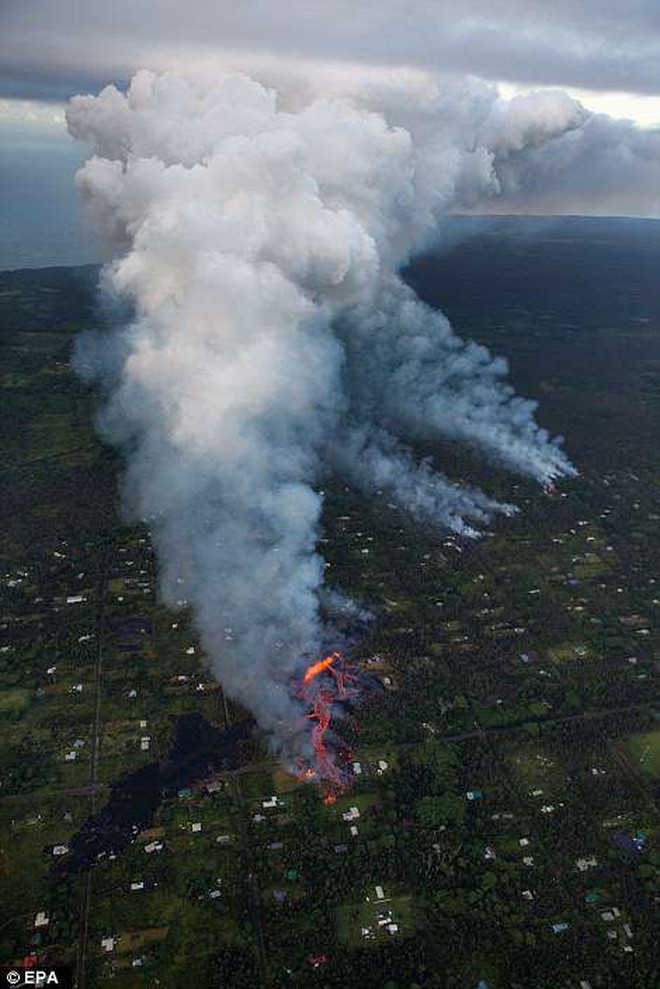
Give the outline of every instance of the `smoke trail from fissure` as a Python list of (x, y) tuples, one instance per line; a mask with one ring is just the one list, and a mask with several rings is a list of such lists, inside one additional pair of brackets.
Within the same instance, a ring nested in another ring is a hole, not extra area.
[(397, 273), (410, 254), (423, 246), (448, 208), (498, 194), (503, 160), (511, 183), (514, 156), (532, 144), (536, 152), (580, 125), (582, 115), (574, 102), (540, 103), (537, 115), (503, 103), (489, 86), (435, 88), (426, 100), (404, 90), (314, 99), (294, 112), (279, 106), (277, 93), (242, 75), (196, 80), (139, 72), (125, 95), (109, 86), (97, 97), (75, 97), (67, 111), (70, 132), (91, 145), (92, 154), (76, 178), (95, 222), (118, 245), (117, 259), (105, 269), (104, 284), (134, 306), (134, 319), (108, 336), (82, 341), (77, 357), (82, 372), (105, 383), (108, 394), (100, 417), (103, 433), (127, 452), (123, 496), (130, 516), (149, 520), (160, 561), (162, 598), (169, 606), (189, 602), (210, 664), (230, 696), (247, 705), (287, 760), (300, 753), (314, 759), (310, 723), (293, 682), (303, 660), (332, 645), (321, 613), (325, 565), (317, 548), (322, 504), (319, 483), (327, 469), (338, 470), (364, 491), (383, 490), (416, 517), (471, 537), (496, 513), (514, 511), (477, 490), (453, 483), (416, 459), (409, 444), (419, 438), (450, 437), (541, 483), (574, 472), (558, 442), (533, 422), (534, 404), (516, 396), (505, 380), (506, 365), (481, 347), (458, 338), (445, 318), (419, 301)]

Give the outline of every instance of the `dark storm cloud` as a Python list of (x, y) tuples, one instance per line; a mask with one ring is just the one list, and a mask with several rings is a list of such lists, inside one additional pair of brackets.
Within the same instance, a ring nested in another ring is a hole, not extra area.
[(6, 89), (13, 95), (53, 98), (67, 92), (96, 89), (111, 79), (124, 78), (140, 65), (162, 67), (172, 56), (190, 62), (219, 53), (360, 64), (405, 65), (435, 70), (464, 72), (526, 84), (554, 84), (660, 94), (660, 8), (655, 0), (636, 0), (615, 6), (599, 0), (561, 0), (552, 4), (539, 0), (467, 0), (459, 6), (446, 0), (385, 0), (381, 3), (336, 1), (310, 4), (301, 0), (248, 0), (240, 5), (221, 0), (199, 0), (194, 5), (177, 0), (117, 0), (112, 5), (95, 0), (36, 0), (28, 5), (18, 0), (5, 0), (0, 48)]

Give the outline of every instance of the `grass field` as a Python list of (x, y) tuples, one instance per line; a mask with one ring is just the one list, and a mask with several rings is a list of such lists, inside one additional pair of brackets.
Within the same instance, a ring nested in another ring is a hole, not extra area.
[(630, 737), (626, 743), (626, 749), (634, 764), (647, 774), (656, 777), (660, 777), (660, 728), (650, 732), (637, 734)]
[(31, 693), (26, 689), (17, 688), (0, 691), (0, 716), (17, 716), (29, 707), (31, 697)]
[(549, 655), (553, 662), (557, 664), (582, 659), (588, 657), (588, 651), (584, 645), (577, 643), (564, 642), (557, 645), (549, 649)]
[(522, 748), (511, 757), (510, 761), (525, 787), (531, 790), (541, 788), (546, 792), (554, 792), (560, 788), (565, 780), (565, 774), (555, 755), (545, 751), (540, 748)]

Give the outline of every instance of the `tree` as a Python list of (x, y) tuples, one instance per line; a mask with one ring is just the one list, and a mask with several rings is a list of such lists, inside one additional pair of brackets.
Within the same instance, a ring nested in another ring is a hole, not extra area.
[(455, 794), (448, 793), (441, 796), (426, 796), (417, 801), (415, 807), (416, 816), (421, 824), (426, 827), (437, 828), (443, 825), (459, 826), (463, 823), (465, 816), (465, 806), (463, 800)]

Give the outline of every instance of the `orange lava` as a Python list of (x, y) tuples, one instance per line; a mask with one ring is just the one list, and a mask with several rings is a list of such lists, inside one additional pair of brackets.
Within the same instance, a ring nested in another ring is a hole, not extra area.
[(337, 762), (337, 750), (333, 740), (331, 724), (338, 707), (356, 694), (355, 679), (347, 669), (342, 652), (334, 651), (308, 666), (297, 685), (297, 696), (304, 701), (307, 709), (305, 716), (311, 725), (310, 739), (313, 754), (310, 765), (302, 764), (299, 769), (299, 777), (325, 782), (324, 803), (334, 803), (338, 793), (345, 791), (347, 783), (344, 772)]
[(303, 683), (307, 684), (322, 671), (332, 666), (333, 662), (341, 658), (341, 654), (338, 652), (333, 652), (323, 659), (318, 661), (307, 668), (303, 677)]

